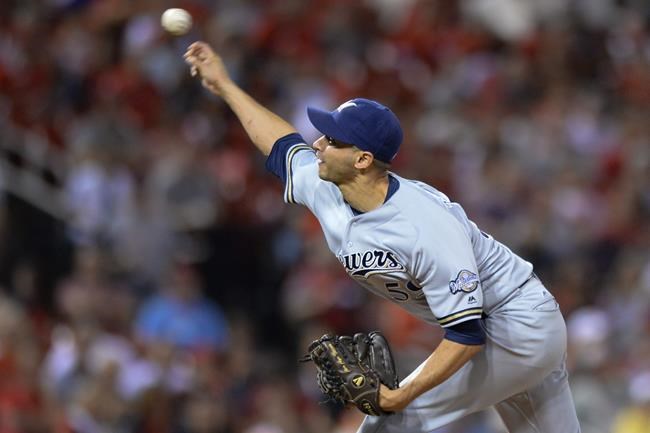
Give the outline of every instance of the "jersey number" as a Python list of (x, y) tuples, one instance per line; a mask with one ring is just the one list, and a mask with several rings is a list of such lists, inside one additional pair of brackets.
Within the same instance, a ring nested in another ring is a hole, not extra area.
[(419, 299), (422, 295), (422, 289), (409, 280), (404, 288), (400, 282), (391, 282), (385, 283), (386, 290), (387, 290), (394, 301), (401, 302), (405, 302), (412, 298)]

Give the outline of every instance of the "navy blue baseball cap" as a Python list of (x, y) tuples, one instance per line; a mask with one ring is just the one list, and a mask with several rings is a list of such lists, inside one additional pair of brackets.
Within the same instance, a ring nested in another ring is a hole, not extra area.
[(403, 133), (398, 119), (390, 109), (375, 101), (362, 98), (356, 98), (342, 104), (333, 111), (327, 111), (311, 107), (307, 108), (308, 117), (315, 128), (323, 134), (343, 143), (351, 144), (362, 150), (371, 152), (377, 160), (387, 163), (390, 163), (397, 153), (403, 139)]

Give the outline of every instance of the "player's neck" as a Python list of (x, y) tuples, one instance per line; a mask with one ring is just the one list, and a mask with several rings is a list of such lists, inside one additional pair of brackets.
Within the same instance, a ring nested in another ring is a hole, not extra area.
[(389, 185), (388, 173), (383, 173), (380, 175), (361, 175), (357, 177), (351, 182), (339, 185), (339, 189), (341, 190), (343, 197), (348, 204), (355, 209), (361, 212), (367, 212), (375, 209), (381, 206), (385, 201)]

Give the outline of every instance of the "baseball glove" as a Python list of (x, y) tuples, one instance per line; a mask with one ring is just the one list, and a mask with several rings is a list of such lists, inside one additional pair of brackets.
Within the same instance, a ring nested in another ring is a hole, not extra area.
[(391, 413), (382, 410), (378, 402), (380, 382), (391, 389), (395, 389), (400, 385), (391, 351), (387, 341), (380, 332), (375, 331), (368, 334), (358, 333), (353, 336), (337, 336), (326, 334), (311, 343), (308, 349), (308, 353), (300, 360), (304, 362), (313, 361), (317, 368), (317, 381), (322, 392), (332, 400), (345, 404), (353, 404), (363, 413), (374, 416), (387, 415)]

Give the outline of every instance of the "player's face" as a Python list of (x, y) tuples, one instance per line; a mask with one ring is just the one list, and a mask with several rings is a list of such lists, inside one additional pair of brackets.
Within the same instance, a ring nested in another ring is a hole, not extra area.
[(358, 170), (354, 166), (359, 150), (353, 145), (339, 142), (327, 136), (323, 136), (314, 142), (313, 147), (316, 151), (319, 167), (319, 177), (324, 180), (332, 182), (338, 185), (351, 181), (358, 174)]

